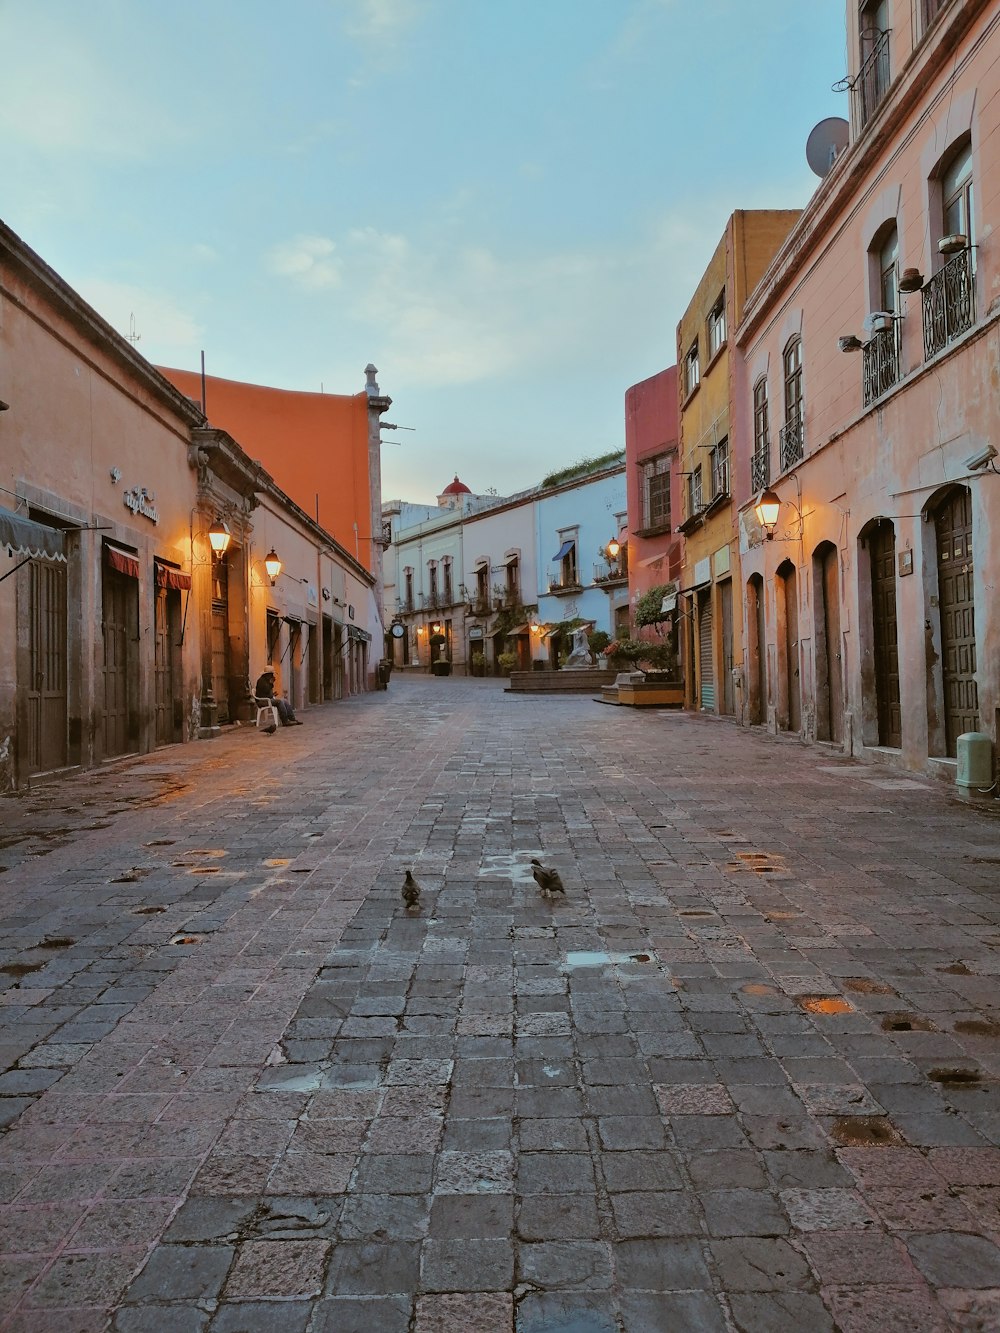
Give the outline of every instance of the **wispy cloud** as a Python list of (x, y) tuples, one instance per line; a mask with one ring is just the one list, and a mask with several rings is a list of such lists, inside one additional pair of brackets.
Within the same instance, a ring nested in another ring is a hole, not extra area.
[(80, 294), (122, 335), (127, 336), (133, 331), (138, 334), (137, 349), (151, 360), (161, 364), (190, 364), (199, 348), (204, 345), (204, 329), (190, 313), (179, 306), (173, 298), (162, 292), (132, 284), (90, 277), (77, 281), (76, 286)]
[(0, 136), (9, 144), (21, 145), (44, 154), (71, 154), (102, 158), (145, 158), (159, 145), (179, 140), (177, 124), (145, 94), (134, 72), (113, 69), (98, 41), (65, 32), (54, 16), (46, 15), (41, 6), (0, 7), (0, 48), (4, 53), (4, 71), (0, 86)]
[(408, 30), (420, 20), (426, 8), (425, 0), (349, 0), (345, 29), (350, 36), (366, 43), (395, 45), (405, 36)]
[(341, 267), (334, 255), (336, 248), (334, 242), (325, 237), (313, 235), (300, 235), (275, 247), (268, 257), (269, 269), (279, 276), (290, 278), (296, 285), (309, 291), (321, 290), (341, 285)]

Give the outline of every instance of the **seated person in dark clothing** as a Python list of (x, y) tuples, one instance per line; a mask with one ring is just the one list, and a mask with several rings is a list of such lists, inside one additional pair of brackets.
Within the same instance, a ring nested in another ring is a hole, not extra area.
[(286, 699), (274, 696), (275, 676), (273, 671), (265, 670), (257, 680), (254, 691), (255, 697), (259, 700), (265, 699), (271, 701), (276, 709), (280, 721), (283, 726), (302, 725), (301, 721), (296, 718), (292, 707)]

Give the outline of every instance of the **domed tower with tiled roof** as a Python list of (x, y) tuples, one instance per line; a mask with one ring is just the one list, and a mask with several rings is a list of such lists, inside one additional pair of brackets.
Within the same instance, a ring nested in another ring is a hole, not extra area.
[(438, 505), (442, 507), (456, 509), (461, 507), (462, 503), (461, 496), (473, 494), (469, 487), (462, 483), (456, 473), (452, 482), (448, 484), (438, 496)]

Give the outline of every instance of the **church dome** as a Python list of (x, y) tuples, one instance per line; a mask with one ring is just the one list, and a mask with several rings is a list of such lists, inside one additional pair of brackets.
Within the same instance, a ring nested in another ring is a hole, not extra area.
[(458, 475), (456, 474), (453, 481), (440, 493), (444, 496), (456, 496), (462, 494), (472, 494), (470, 488), (460, 481)]

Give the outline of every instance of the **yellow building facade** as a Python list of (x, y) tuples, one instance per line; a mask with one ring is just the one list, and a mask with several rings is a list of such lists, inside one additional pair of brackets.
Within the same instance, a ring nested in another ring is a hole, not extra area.
[(744, 399), (736, 393), (737, 364), (730, 354), (730, 332), (741, 318), (743, 306), (799, 215), (798, 210), (734, 211), (677, 329), (677, 375), (682, 514), (679, 529), (685, 539), (678, 608), (687, 707), (747, 720), (740, 605), (733, 602), (739, 595), (739, 547), (736, 510), (732, 502), (730, 441), (734, 433), (733, 413)]

